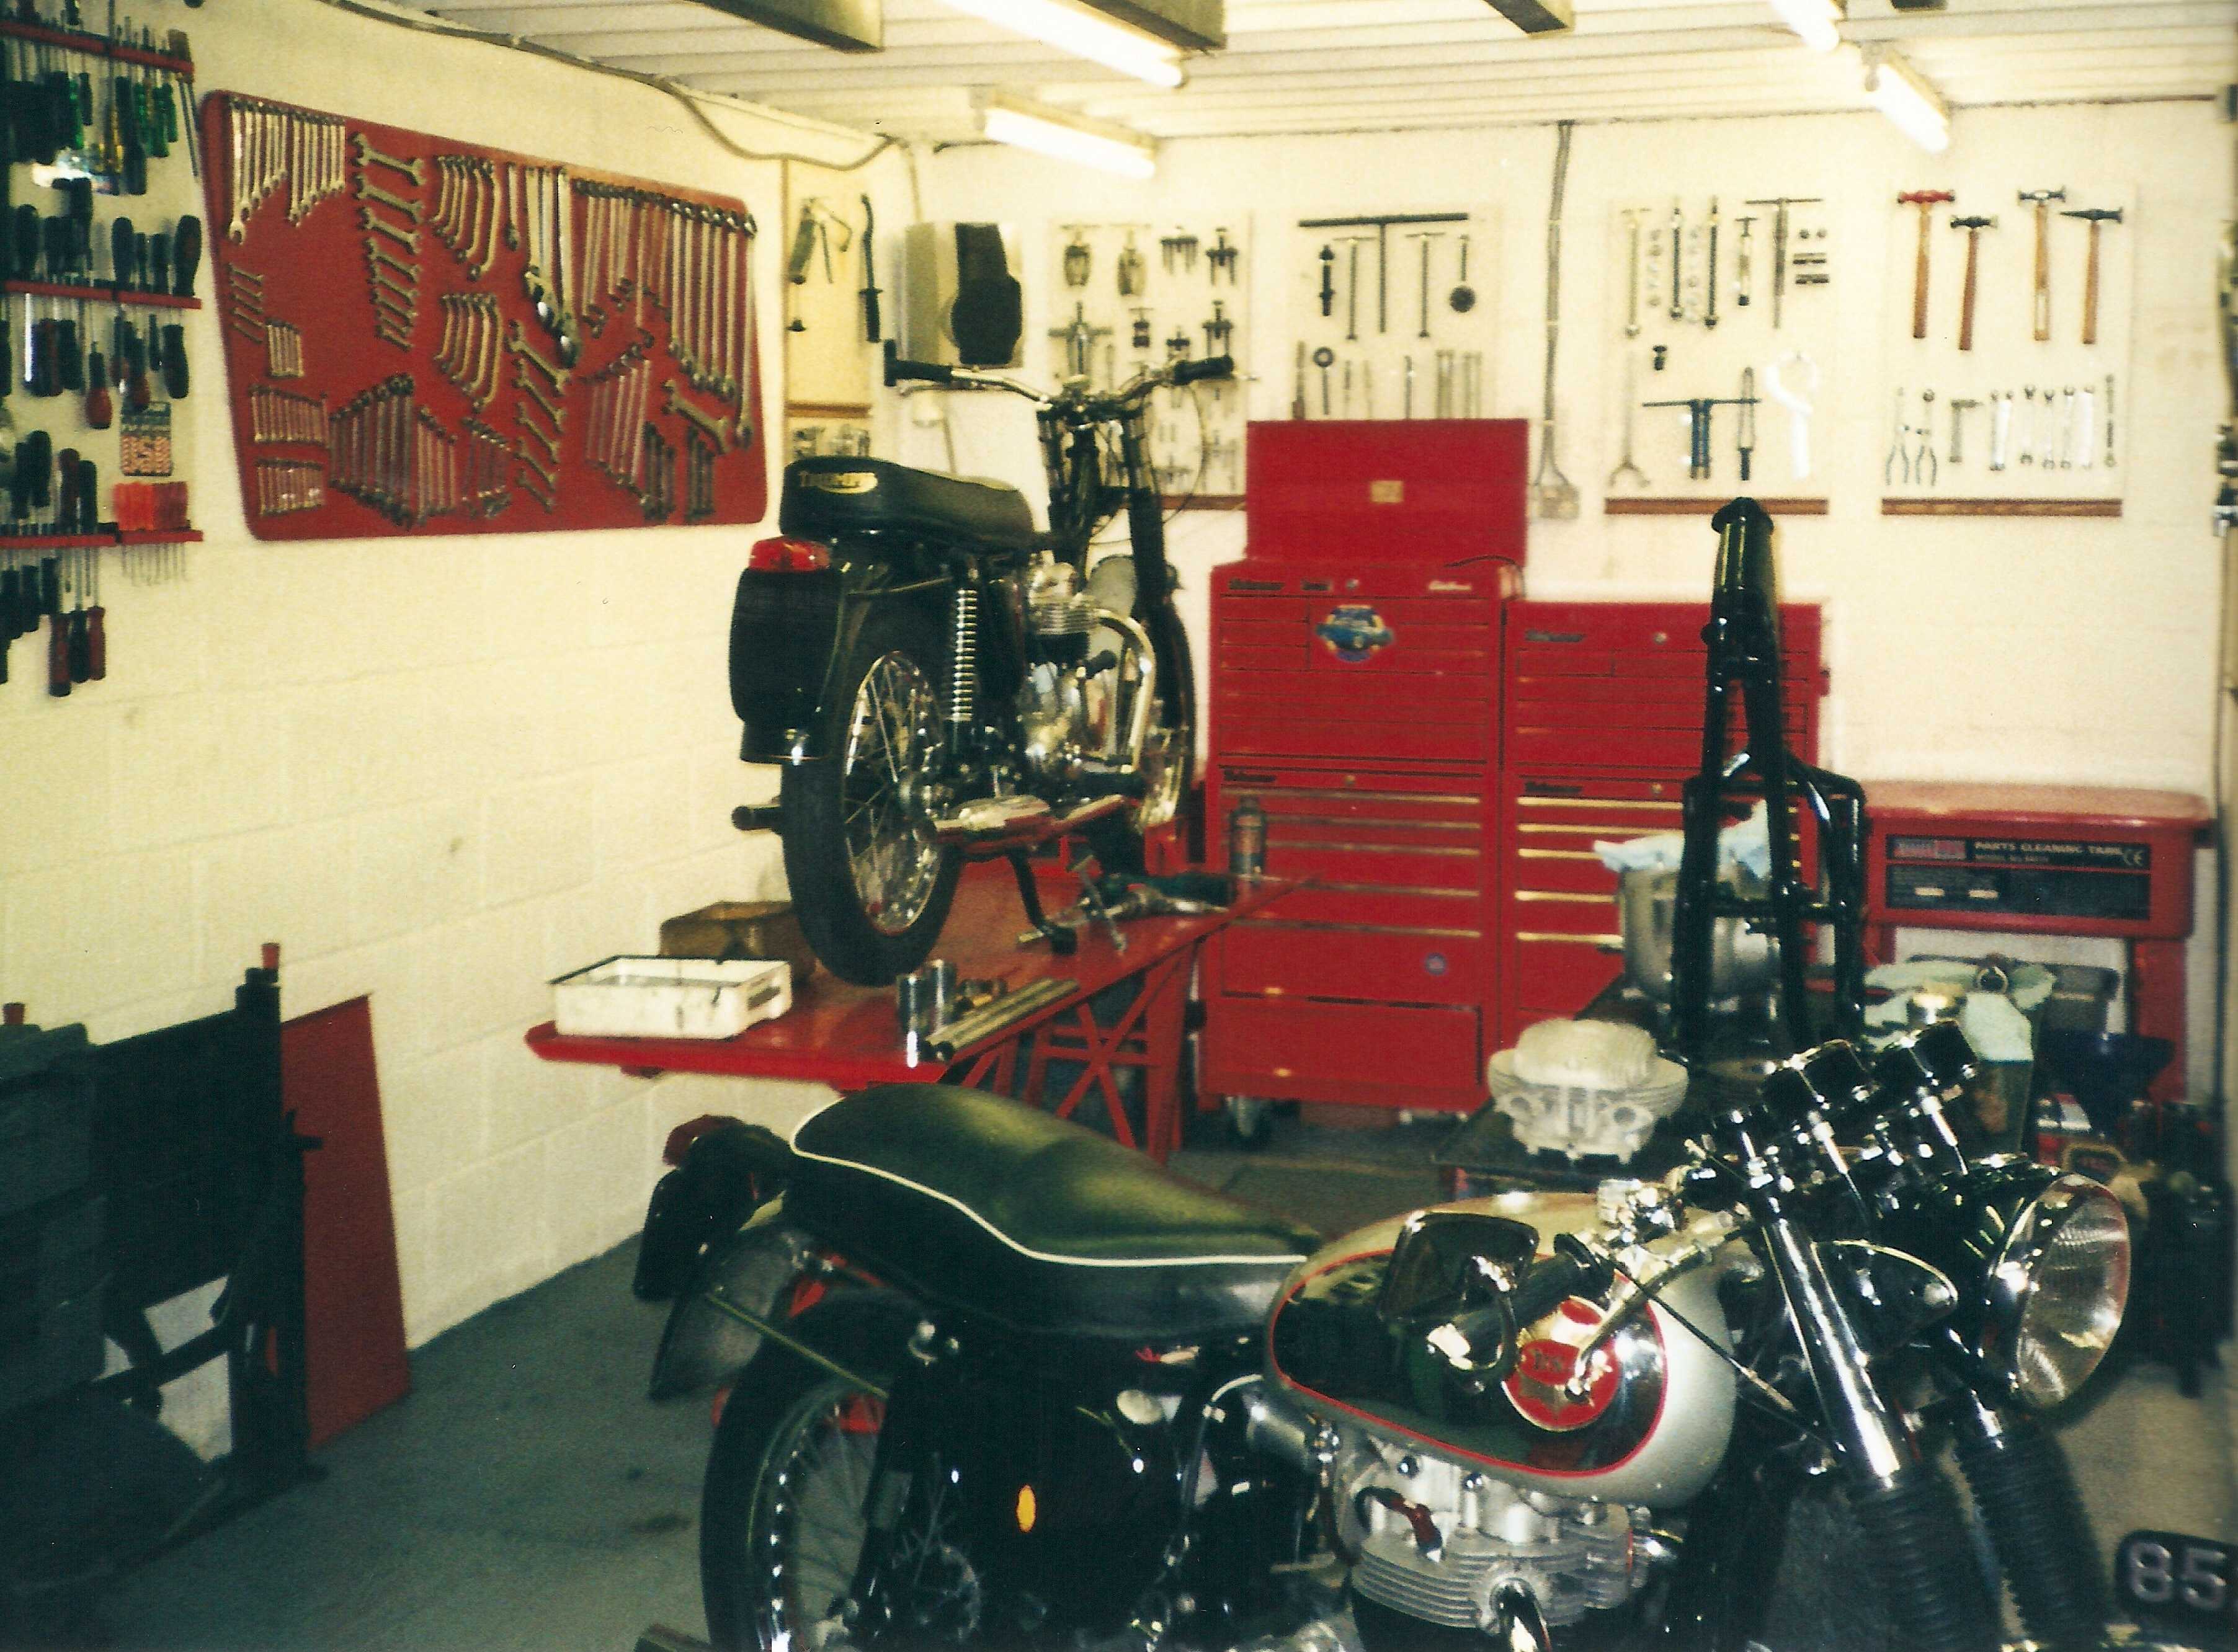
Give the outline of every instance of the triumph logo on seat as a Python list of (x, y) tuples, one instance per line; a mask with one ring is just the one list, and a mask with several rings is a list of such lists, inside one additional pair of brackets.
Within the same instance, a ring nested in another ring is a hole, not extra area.
[(802, 485), (817, 490), (843, 494), (860, 494), (875, 491), (878, 485), (877, 473), (870, 472), (804, 472), (798, 479)]

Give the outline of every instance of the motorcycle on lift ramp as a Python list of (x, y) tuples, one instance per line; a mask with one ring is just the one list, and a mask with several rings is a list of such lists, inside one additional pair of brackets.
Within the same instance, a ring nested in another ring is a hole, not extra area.
[[(811, 457), (786, 467), (777, 536), (754, 545), (737, 587), (729, 671), (745, 760), (783, 765), (778, 823), (795, 911), (816, 955), (842, 980), (879, 986), (921, 965), (937, 941), (964, 859), (1010, 856), (1030, 921), (1063, 950), (1073, 938), (1043, 915), (1023, 851), (1064, 833), (1080, 833), (1107, 872), (1140, 873), (1143, 835), (1171, 823), (1189, 790), (1194, 739), (1194, 677), (1166, 554), (1163, 513), (1145, 432), (1154, 393), (1232, 374), (1230, 359), (1178, 360), (1105, 393), (1077, 379), (1049, 393), (1002, 375), (898, 359), (888, 345), (885, 381), (1015, 393), (1035, 402), (1049, 497), (1048, 532), (1036, 530), (1025, 498), (1012, 487), (863, 458)], [(1105, 522), (1124, 514), (1128, 552), (1089, 566), (1091, 544)]]

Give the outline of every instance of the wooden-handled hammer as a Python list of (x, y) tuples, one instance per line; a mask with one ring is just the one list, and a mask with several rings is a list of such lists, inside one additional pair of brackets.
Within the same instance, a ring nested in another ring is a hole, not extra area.
[(1915, 296), (1912, 336), (1917, 340), (1926, 338), (1930, 259), (1930, 234), (1932, 209), (1937, 204), (1955, 202), (1955, 195), (1948, 191), (1923, 190), (1898, 195), (1899, 204), (1917, 206), (1920, 215), (1918, 241), (1916, 264)]
[(2087, 346), (2096, 342), (2099, 288), (2100, 250), (2100, 231), (2102, 221), (2122, 221), (2122, 209), (2063, 210), (2062, 215), (2088, 221), (2089, 228), (2081, 341)]
[(1961, 325), (1957, 347), (1961, 352), (1971, 351), (1976, 301), (1978, 241), (1982, 229), (1996, 228), (1996, 218), (1993, 216), (1953, 217), (1950, 221), (1950, 227), (1968, 232), (1968, 242), (1963, 292)]
[(2048, 341), (2050, 336), (2050, 305), (2049, 284), (2048, 226), (2049, 202), (2066, 199), (2063, 187), (2056, 190), (2017, 191), (2019, 202), (2035, 206), (2036, 230), (2033, 302), (2034, 339), (2037, 342)]

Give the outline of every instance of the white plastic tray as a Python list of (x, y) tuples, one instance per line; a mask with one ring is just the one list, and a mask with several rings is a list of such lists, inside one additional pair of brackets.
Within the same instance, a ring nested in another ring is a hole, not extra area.
[(667, 1037), (718, 1040), (732, 1037), (753, 1025), (786, 1013), (791, 1003), (790, 966), (782, 961), (723, 960), (619, 955), (553, 981), (555, 1030), (562, 1035)]

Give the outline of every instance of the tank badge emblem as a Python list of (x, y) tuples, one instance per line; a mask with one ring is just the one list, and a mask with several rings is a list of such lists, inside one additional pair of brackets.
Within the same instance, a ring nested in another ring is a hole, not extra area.
[(1314, 632), (1339, 659), (1349, 664), (1363, 663), (1384, 647), (1395, 643), (1395, 634), (1371, 605), (1341, 605), (1333, 609), (1328, 617), (1314, 626)]
[(1574, 1298), (1566, 1302), (1520, 1347), (1514, 1369), (1504, 1381), (1503, 1389), (1518, 1412), (1529, 1422), (1551, 1431), (1566, 1432), (1583, 1428), (1601, 1417), (1614, 1400), (1620, 1380), (1616, 1361), (1606, 1342), (1595, 1348), (1586, 1365), (1588, 1380), (1575, 1391), (1571, 1385), (1577, 1369), (1579, 1350), (1599, 1319), (1590, 1305)]

